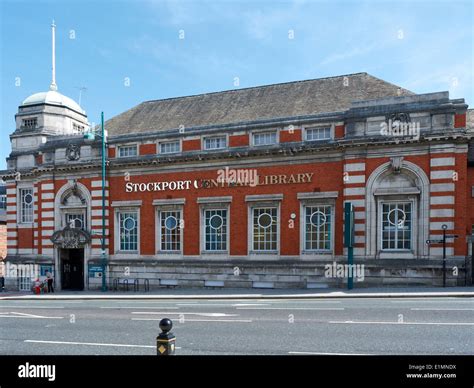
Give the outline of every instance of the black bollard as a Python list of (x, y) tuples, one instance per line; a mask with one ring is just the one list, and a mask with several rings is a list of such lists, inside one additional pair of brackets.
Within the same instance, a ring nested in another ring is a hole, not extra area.
[(173, 324), (171, 320), (167, 318), (165, 318), (160, 321), (159, 326), (162, 331), (157, 338), (157, 355), (163, 356), (168, 355), (175, 355), (175, 343), (176, 339), (173, 333), (169, 332), (172, 328)]

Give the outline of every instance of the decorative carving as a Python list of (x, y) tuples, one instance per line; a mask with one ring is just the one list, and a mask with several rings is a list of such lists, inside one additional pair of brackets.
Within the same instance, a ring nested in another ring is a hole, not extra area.
[(66, 149), (66, 156), (67, 160), (71, 161), (75, 161), (79, 160), (80, 156), (80, 147), (77, 145), (73, 144), (69, 144)]
[(55, 246), (62, 248), (74, 249), (83, 247), (87, 244), (91, 242), (91, 236), (88, 232), (81, 229), (75, 228), (71, 228), (68, 224), (64, 229), (57, 231), (52, 235), (51, 240)]
[(388, 123), (390, 119), (392, 123), (400, 122), (398, 123), (410, 123), (411, 121), (410, 115), (407, 113), (400, 112), (398, 113), (393, 113), (386, 116), (386, 120)]
[(80, 203), (84, 205), (86, 201), (77, 185), (77, 181), (75, 180), (71, 183), (71, 187), (68, 193), (64, 197), (62, 201), (62, 204), (66, 206), (71, 204), (72, 201), (72, 205), (77, 204), (80, 200)]
[(401, 171), (401, 169), (403, 161), (403, 157), (402, 156), (398, 156), (396, 157), (392, 157), (391, 160), (391, 169), (394, 173), (399, 174)]

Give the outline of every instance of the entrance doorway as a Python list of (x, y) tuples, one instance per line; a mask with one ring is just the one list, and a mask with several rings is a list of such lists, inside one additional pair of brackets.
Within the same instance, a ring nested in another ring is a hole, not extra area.
[(61, 265), (61, 288), (64, 290), (84, 290), (84, 249), (60, 249)]

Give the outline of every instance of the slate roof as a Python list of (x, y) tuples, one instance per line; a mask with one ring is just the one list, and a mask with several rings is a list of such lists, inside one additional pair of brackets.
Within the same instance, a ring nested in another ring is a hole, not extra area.
[(136, 133), (143, 133), (178, 128), (183, 124), (186, 128), (212, 125), (241, 123), (267, 119), (272, 119), (343, 111), (350, 108), (352, 101), (371, 99), (401, 95), (414, 95), (412, 92), (365, 73), (354, 74), (261, 86), (159, 100), (146, 101), (106, 121), (105, 126), (110, 136)]

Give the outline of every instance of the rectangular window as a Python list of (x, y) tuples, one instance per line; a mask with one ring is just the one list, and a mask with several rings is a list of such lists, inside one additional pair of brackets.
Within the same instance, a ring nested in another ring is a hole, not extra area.
[(2, 209), (6, 209), (6, 195), (0, 195), (0, 208)]
[(178, 141), (174, 141), (170, 142), (166, 142), (160, 143), (160, 153), (166, 154), (171, 153), (175, 153), (180, 152), (180, 142)]
[(204, 211), (204, 224), (205, 236), (204, 247), (206, 251), (227, 251), (227, 209), (208, 209)]
[(181, 211), (160, 211), (160, 228), (161, 234), (160, 251), (181, 251)]
[(73, 131), (77, 133), (84, 133), (85, 127), (82, 125), (76, 124), (78, 123), (73, 122), (72, 124), (73, 128)]
[(381, 213), (382, 221), (382, 250), (409, 250), (412, 246), (412, 202), (401, 202), (399, 203), (382, 203), (382, 209)]
[(138, 251), (138, 212), (135, 211), (119, 212), (118, 215), (120, 237), (120, 251)]
[(324, 206), (305, 206), (304, 211), (305, 234), (304, 236), (305, 240), (304, 245), (306, 251), (327, 251), (331, 250), (332, 207), (328, 205)]
[(137, 156), (137, 146), (135, 145), (131, 145), (133, 146), (120, 146), (119, 149), (119, 157), (128, 157)]
[(264, 207), (260, 208), (252, 208), (253, 236), (253, 251), (277, 251), (278, 247), (278, 237), (277, 232), (278, 228), (277, 211), (277, 207)]
[(226, 138), (227, 137), (224, 136), (220, 137), (215, 137), (205, 138), (204, 141), (204, 148), (207, 150), (221, 149), (226, 148)]
[(35, 129), (37, 126), (37, 118), (31, 118), (27, 119), (23, 119), (22, 122), (22, 128), (25, 129)]
[(33, 223), (33, 189), (20, 189), (20, 222), (25, 223)]
[(85, 229), (86, 225), (85, 227), (84, 214), (82, 213), (67, 213), (65, 216), (66, 225), (67, 225), (71, 228)]
[(255, 146), (264, 145), (269, 145), (276, 144), (277, 142), (277, 133), (274, 131), (270, 132), (253, 133), (253, 143)]
[(319, 140), (326, 140), (331, 138), (331, 128), (329, 127), (324, 127), (320, 128), (310, 128), (306, 129), (306, 140), (310, 141)]

